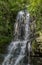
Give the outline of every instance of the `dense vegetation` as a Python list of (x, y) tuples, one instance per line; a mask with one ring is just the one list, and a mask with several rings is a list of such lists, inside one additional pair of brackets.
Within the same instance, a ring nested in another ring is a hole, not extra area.
[[(0, 0), (0, 47), (1, 47), (5, 44), (8, 44), (10, 41), (11, 43), (11, 41), (13, 38), (13, 31), (14, 25), (16, 18), (17, 12), (24, 9), (26, 4), (27, 8), (27, 9), (30, 13), (32, 22), (31, 23), (31, 29), (33, 34), (37, 34), (35, 33), (39, 34), (39, 37), (34, 39), (32, 42), (33, 51), (40, 53), (42, 53), (42, 0)], [(0, 50), (1, 52), (1, 49)]]

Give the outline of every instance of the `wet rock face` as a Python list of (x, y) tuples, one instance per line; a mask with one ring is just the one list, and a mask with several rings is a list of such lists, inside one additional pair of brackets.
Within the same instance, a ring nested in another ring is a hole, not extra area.
[(24, 18), (24, 12), (22, 11), (20, 11), (17, 16), (17, 18), (16, 23), (18, 23), (17, 26), (18, 31), (17, 29), (18, 33), (17, 34), (19, 39), (24, 39), (25, 31), (25, 25), (24, 20), (25, 16)]
[(16, 24), (15, 29), (15, 33), (17, 34), (17, 38), (21, 39), (22, 40), (27, 39), (27, 37), (28, 37), (30, 32), (30, 28), (29, 23), (30, 25), (30, 19), (29, 21), (30, 17), (30, 16), (28, 12), (26, 11), (20, 11), (17, 16)]

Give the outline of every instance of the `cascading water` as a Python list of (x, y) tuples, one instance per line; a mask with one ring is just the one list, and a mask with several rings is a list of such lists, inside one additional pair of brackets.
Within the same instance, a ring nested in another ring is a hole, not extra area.
[(15, 29), (15, 34), (14, 32), (15, 35), (14, 40), (16, 41), (12, 41), (9, 46), (8, 49), (8, 53), (3, 62), (2, 65), (30, 65), (30, 54), (31, 46), (31, 42), (32, 41), (28, 42), (29, 41), (30, 29), (30, 25), (29, 27), (30, 21), (29, 22), (30, 18), (29, 20), (30, 16), (28, 12), (26, 11), (20, 11), (17, 16), (15, 26), (14, 25)]

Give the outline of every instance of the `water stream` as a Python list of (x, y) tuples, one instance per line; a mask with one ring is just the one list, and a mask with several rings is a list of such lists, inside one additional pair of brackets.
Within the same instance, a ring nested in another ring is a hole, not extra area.
[(32, 41), (28, 42), (29, 41), (30, 29), (30, 25), (29, 27), (30, 21), (30, 14), (25, 10), (26, 11), (22, 11), (18, 12), (18, 14), (16, 18), (16, 22), (14, 26), (15, 28), (15, 33), (14, 34), (15, 38), (14, 36), (14, 41), (12, 41), (8, 47), (8, 52), (4, 59), (3, 63), (1, 64), (4, 65), (30, 65), (30, 56), (31, 46), (31, 42)]

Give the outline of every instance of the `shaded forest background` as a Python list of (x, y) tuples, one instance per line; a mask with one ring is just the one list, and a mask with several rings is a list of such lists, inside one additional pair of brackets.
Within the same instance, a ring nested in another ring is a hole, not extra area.
[(12, 41), (12, 40), (14, 36), (13, 35), (14, 30), (13, 32), (14, 28), (14, 24), (16, 20), (16, 18), (18, 11), (23, 10), (26, 4), (27, 7), (27, 11), (30, 13), (31, 19), (31, 27), (30, 25), (32, 33), (31, 39), (33, 37), (32, 43), (32, 47), (33, 53), (32, 51), (33, 55), (38, 54), (36, 55), (41, 55), (42, 53), (42, 0), (0, 0), (0, 53), (3, 53), (3, 49), (4, 47), (2, 46), (7, 45)]

